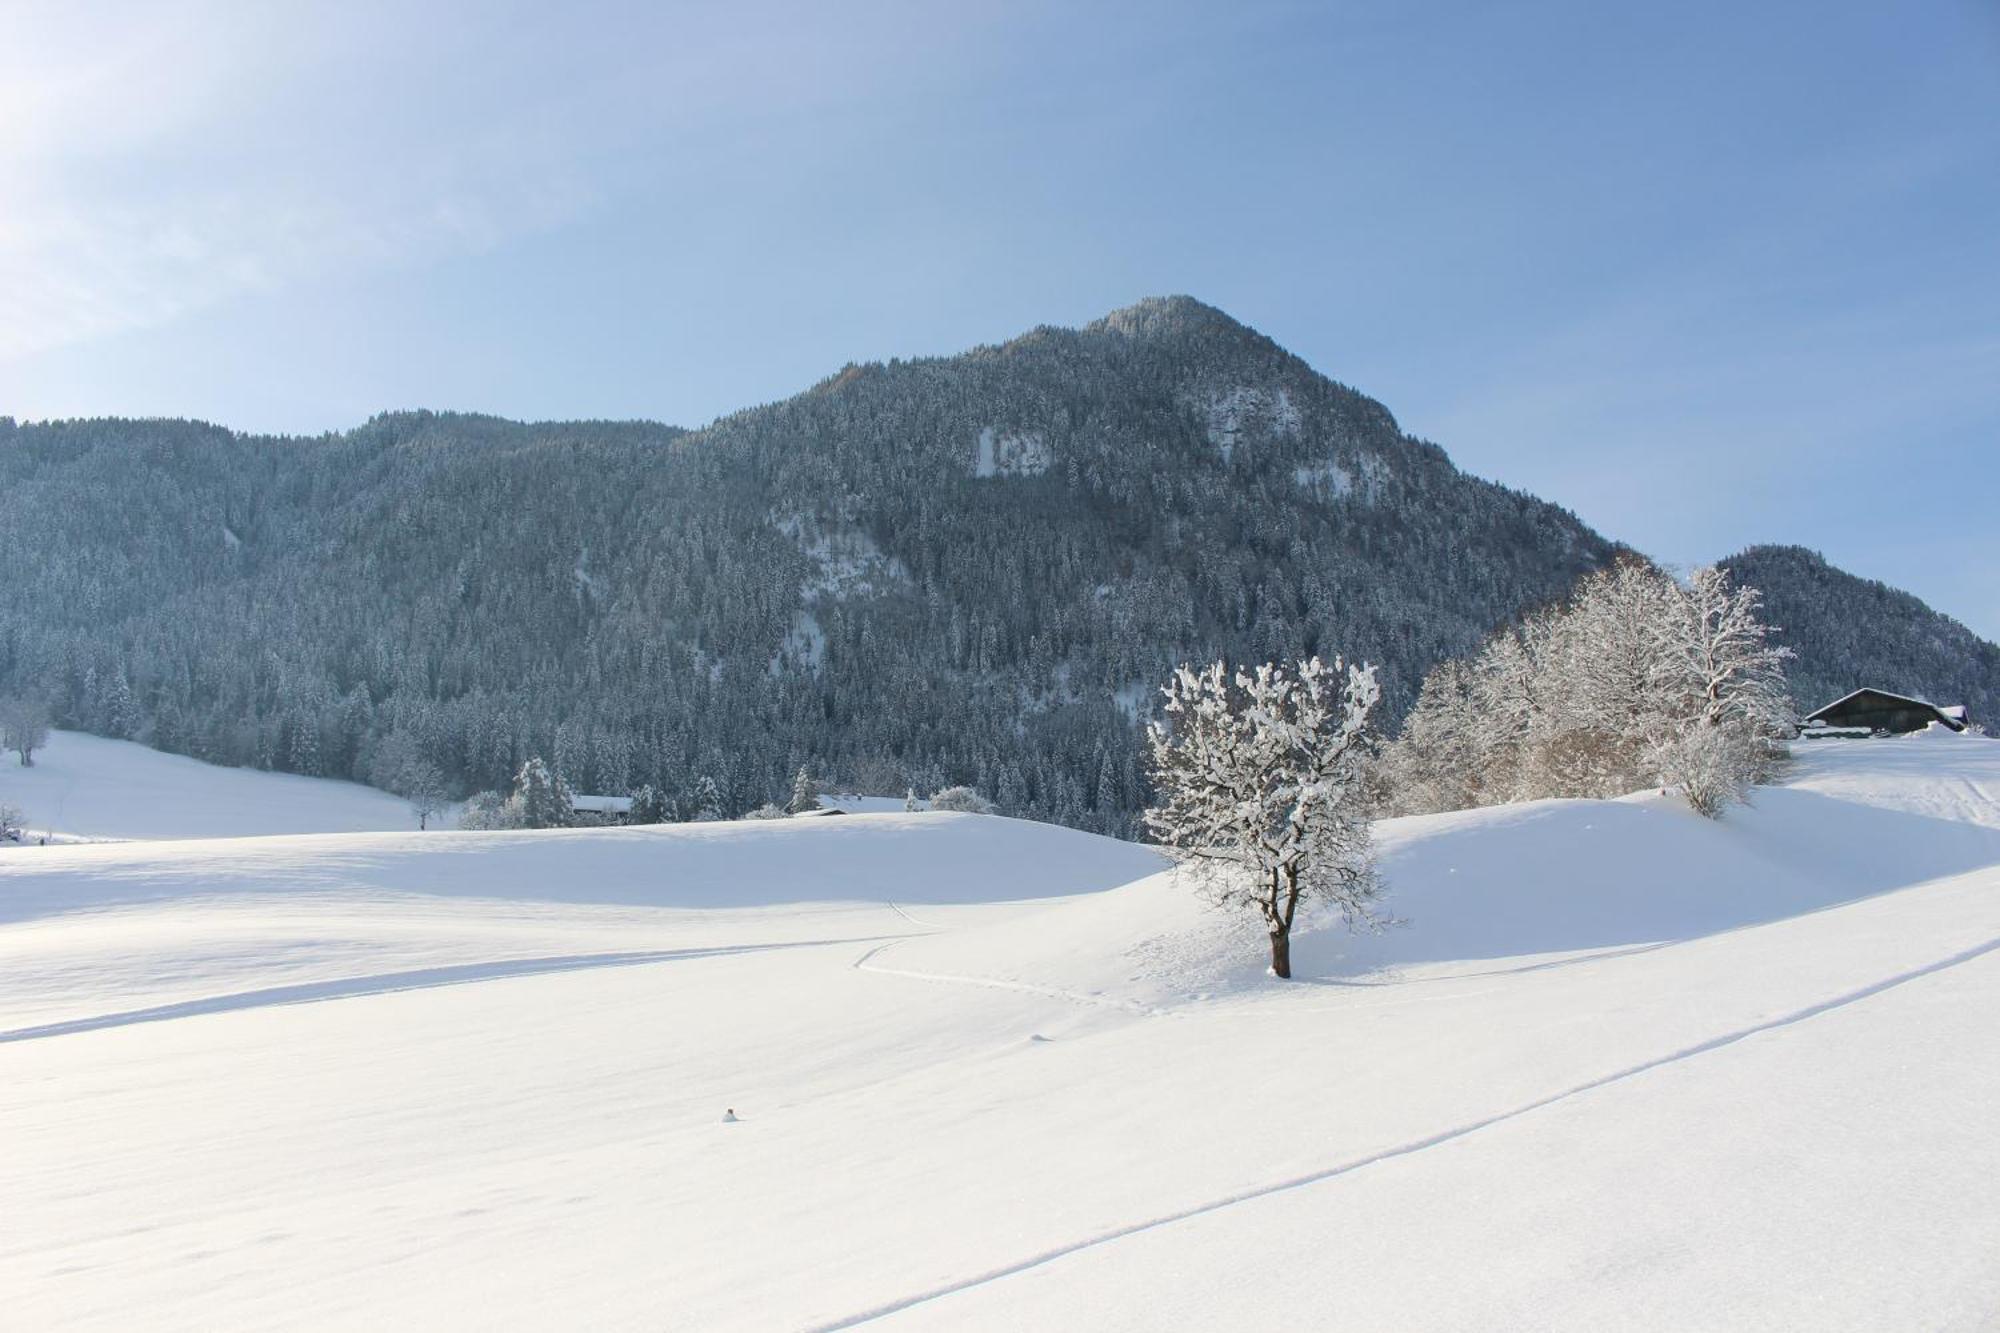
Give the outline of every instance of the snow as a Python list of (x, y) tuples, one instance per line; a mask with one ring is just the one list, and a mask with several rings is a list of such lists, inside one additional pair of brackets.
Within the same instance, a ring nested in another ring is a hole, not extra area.
[(1031, 476), (1046, 473), (1052, 462), (1052, 453), (1041, 432), (1001, 432), (990, 426), (982, 428), (978, 436), (974, 464), (974, 476), (982, 478), (1001, 476)]
[(783, 642), (769, 664), (769, 675), (781, 676), (794, 666), (816, 671), (824, 661), (826, 642), (824, 629), (813, 612), (802, 609), (794, 613)]
[(1145, 849), (1046, 825), (946, 813), (520, 833), (375, 833), (34, 848), (0, 858), (0, 1285), (19, 1326), (245, 1328), (278, 1325), (840, 1327), (874, 1316), (886, 1327), (1980, 1327), (2000, 1309), (1999, 1099), (2000, 997), (2000, 744), (1948, 733), (1808, 746), (1790, 780), (1715, 823), (1658, 796), (1551, 802), (1389, 822), (1377, 828), (1399, 928), (1363, 938), (1323, 925), (1296, 942), (1294, 984), (1263, 976), (1260, 940), (1201, 910)]
[(1280, 387), (1238, 386), (1211, 394), (1202, 406), (1206, 416), (1208, 441), (1228, 463), (1237, 444), (1245, 435), (1263, 435), (1282, 438), (1295, 438), (1300, 435), (1303, 425), (1302, 415), (1286, 389)]
[(390, 793), (349, 782), (210, 765), (190, 758), (166, 754), (137, 744), (66, 731), (55, 731), (30, 768), (17, 765), (11, 754), (0, 758), (0, 803), (20, 808), (32, 839), (50, 834), (63, 840), (107, 838), (124, 839), (203, 838), (292, 833), (382, 831), (414, 828), (417, 821), (407, 801)]
[[(796, 543), (812, 566), (812, 573), (802, 584), (801, 594), (808, 603), (824, 598), (836, 600), (874, 595), (909, 581), (908, 570), (898, 558), (885, 554), (867, 532), (846, 523), (821, 521), (808, 516), (792, 515), (776, 521), (777, 528)], [(796, 625), (791, 633), (796, 636), (802, 630)]]
[(1346, 499), (1357, 495), (1362, 502), (1371, 504), (1377, 501), (1391, 474), (1388, 464), (1377, 454), (1362, 454), (1355, 460), (1352, 469), (1334, 458), (1294, 468), (1294, 483), (1306, 490), (1325, 493), (1330, 499)]
[(1323, 489), (1335, 498), (1345, 498), (1351, 494), (1354, 488), (1354, 477), (1348, 470), (1336, 461), (1329, 461), (1323, 463), (1295, 468), (1294, 473), (1295, 483), (1305, 489)]

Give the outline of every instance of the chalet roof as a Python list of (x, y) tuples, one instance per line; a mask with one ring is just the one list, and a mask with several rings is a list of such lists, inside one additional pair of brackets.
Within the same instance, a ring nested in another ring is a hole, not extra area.
[(1928, 710), (1954, 729), (1963, 729), (1966, 711), (1963, 706), (1941, 707), (1927, 700), (1872, 687), (1863, 687), (1839, 698), (1806, 715), (1802, 720), (1809, 723), (1836, 711), (1843, 705), (1865, 696), (1880, 700), (1886, 705)]

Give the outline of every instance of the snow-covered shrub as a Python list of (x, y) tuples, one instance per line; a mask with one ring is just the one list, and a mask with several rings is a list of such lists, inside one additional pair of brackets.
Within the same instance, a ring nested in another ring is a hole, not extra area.
[(507, 797), (497, 791), (483, 791), (468, 797), (460, 811), (459, 824), (460, 829), (485, 831), (518, 828), (518, 810), (511, 805)]
[(24, 817), (19, 809), (10, 805), (0, 804), (0, 841), (20, 841), (23, 835)]
[(929, 802), (932, 810), (981, 814), (996, 814), (996, 805), (970, 786), (951, 786), (934, 794)]
[(1716, 819), (1729, 805), (1745, 800), (1750, 787), (1756, 784), (1759, 767), (1754, 739), (1743, 735), (1741, 722), (1715, 725), (1698, 724), (1663, 740), (1650, 754), (1663, 783), (1680, 790), (1695, 813)]
[(742, 817), (747, 820), (774, 820), (787, 819), (789, 815), (786, 809), (774, 803), (766, 803), (745, 813)]
[(1290, 977), (1290, 937), (1302, 901), (1328, 904), (1354, 927), (1378, 924), (1373, 906), (1380, 894), (1370, 842), (1368, 770), (1374, 744), (1368, 717), (1380, 695), (1373, 668), (1313, 658), (1292, 667), (1270, 664), (1230, 674), (1221, 662), (1200, 670), (1181, 666), (1164, 689), (1166, 719), (1148, 730), (1151, 773), (1159, 803), (1145, 811), (1146, 825), (1200, 892), (1219, 908), (1256, 910), (1270, 938), (1272, 973)]

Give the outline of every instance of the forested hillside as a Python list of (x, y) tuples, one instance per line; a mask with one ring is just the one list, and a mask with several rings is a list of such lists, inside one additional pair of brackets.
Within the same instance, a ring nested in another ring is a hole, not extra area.
[(1723, 562), (1739, 580), (1763, 591), (1767, 618), (1784, 632), (1780, 639), (1798, 654), (1787, 672), (1802, 712), (1810, 711), (1857, 688), (1874, 687), (1924, 698), (1941, 705), (1965, 704), (1974, 720), (1990, 726), (2000, 719), (2000, 648), (1910, 594), (1832, 567), (1818, 553), (1794, 546), (1755, 546)]
[(90, 420), (0, 427), (9, 502), (0, 511), (0, 691), (46, 695), (58, 723), (222, 762), (382, 780), (382, 754), (416, 747), (466, 790), (502, 784), (527, 754), (544, 753), (578, 789), (619, 792), (647, 781), (682, 797), (708, 775), (737, 810), (781, 794), (798, 766), (885, 790), (970, 781), (1021, 813), (1123, 832), (1140, 800), (1134, 717), (1173, 662), (1219, 654), (1257, 658), (1335, 649), (1380, 663), (1388, 710), (1400, 714), (1429, 664), (1472, 648), (1498, 621), (1559, 594), (1612, 548), (1563, 509), (1457, 472), (1440, 449), (1402, 434), (1388, 411), (1206, 305), (1177, 298), (1144, 302), (1077, 331), (1050, 328), (953, 358), (852, 366), (794, 399), (730, 416), (694, 433), (643, 423), (526, 423), (431, 413), (386, 414), (351, 432), (313, 439), (255, 437), (184, 421)]

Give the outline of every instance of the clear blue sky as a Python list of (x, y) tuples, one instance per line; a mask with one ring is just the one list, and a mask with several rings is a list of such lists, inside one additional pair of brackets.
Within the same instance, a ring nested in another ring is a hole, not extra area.
[(1046, 323), (1079, 323), (1145, 295), (1185, 291), (1220, 306), (1385, 404), (1470, 470), (1546, 496), (1664, 561), (1698, 563), (1760, 539), (1811, 544), (1845, 567), (1907, 587), (1990, 636), (2000, 627), (2000, 0), (1754, 4), (1096, 3), (582, 4), (12, 3), (0, 9), (0, 413), (191, 415), (246, 429), (314, 433), (397, 407), (460, 408), (531, 418), (641, 416), (689, 425), (798, 390), (848, 361), (953, 351)]

